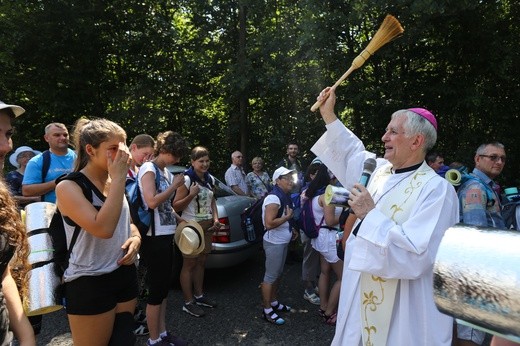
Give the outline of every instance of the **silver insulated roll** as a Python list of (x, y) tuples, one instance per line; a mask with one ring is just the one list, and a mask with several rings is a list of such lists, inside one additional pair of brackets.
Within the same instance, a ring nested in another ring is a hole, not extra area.
[(440, 244), (434, 266), (434, 299), (439, 310), (456, 318), (462, 323), (466, 323), (495, 334), (501, 334), (512, 340), (520, 341), (520, 232), (477, 227), (461, 224), (457, 224), (447, 230)]
[(28, 316), (37, 315), (48, 313), (61, 309), (62, 305), (57, 300), (56, 293), (62, 279), (56, 275), (54, 268), (55, 264), (52, 260), (54, 252), (52, 241), (48, 231), (49, 226), (56, 209), (55, 204), (46, 202), (37, 202), (27, 205), (25, 209), (26, 216), (25, 221), (30, 249), (29, 262), (32, 266), (29, 279), (29, 304), (26, 313)]

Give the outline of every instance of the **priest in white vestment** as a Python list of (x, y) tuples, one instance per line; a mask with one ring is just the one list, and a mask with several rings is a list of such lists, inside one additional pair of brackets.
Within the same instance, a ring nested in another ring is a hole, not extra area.
[(385, 150), (384, 159), (377, 159), (377, 166), (366, 188), (357, 183), (361, 175), (365, 159), (376, 156), (365, 150), (363, 143), (338, 120), (334, 112), (335, 91), (327, 87), (317, 99), (324, 101), (319, 111), (326, 124), (327, 130), (311, 149), (350, 192), (349, 204), (357, 219), (352, 232), (346, 241), (343, 276), (335, 335), (331, 345), (373, 345), (378, 346), (451, 345), (453, 318), (437, 311), (433, 296), (433, 264), (442, 237), (447, 229), (458, 222), (459, 213), (457, 196), (452, 185), (436, 174), (425, 162), (425, 153), (434, 146), (437, 138), (437, 121), (432, 113), (422, 108), (395, 111), (382, 137)]

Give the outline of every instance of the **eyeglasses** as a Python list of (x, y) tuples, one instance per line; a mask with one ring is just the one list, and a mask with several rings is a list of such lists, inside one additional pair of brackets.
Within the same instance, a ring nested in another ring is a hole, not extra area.
[(291, 176), (282, 176), (278, 179), (284, 179), (290, 181), (294, 180), (293, 179), (293, 177)]
[(481, 154), (479, 156), (488, 158), (493, 162), (497, 162), (499, 160), (504, 163), (506, 162), (506, 156), (491, 155), (487, 155)]

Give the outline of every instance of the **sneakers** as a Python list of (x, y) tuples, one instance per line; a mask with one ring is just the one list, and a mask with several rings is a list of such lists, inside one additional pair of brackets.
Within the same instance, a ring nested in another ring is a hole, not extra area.
[(133, 330), (134, 335), (139, 336), (144, 336), (149, 334), (149, 331), (146, 324), (144, 323), (140, 323), (136, 322), (134, 332)]
[(188, 345), (188, 342), (185, 340), (179, 337), (173, 335), (169, 332), (166, 333), (168, 334), (164, 337), (161, 337), (162, 340), (170, 343), (176, 346), (184, 346)]
[(197, 305), (193, 300), (192, 302), (186, 303), (183, 306), (182, 310), (193, 316), (197, 317), (201, 317), (205, 315), (205, 314), (204, 310)]
[(211, 308), (215, 308), (217, 305), (217, 303), (216, 302), (211, 300), (204, 296), (203, 296), (199, 298), (196, 298), (195, 296), (195, 303), (198, 305), (207, 307)]
[(316, 305), (320, 305), (321, 301), (320, 302), (320, 297), (316, 295), (317, 294), (313, 292), (309, 294), (306, 290), (304, 293), (304, 294), (303, 298), (308, 301), (312, 304)]
[(145, 323), (147, 322), (146, 315), (143, 310), (138, 310), (134, 315), (134, 320), (139, 323)]

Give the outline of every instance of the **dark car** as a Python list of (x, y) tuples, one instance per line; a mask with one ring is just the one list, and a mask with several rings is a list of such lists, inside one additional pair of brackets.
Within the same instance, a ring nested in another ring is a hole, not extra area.
[[(251, 197), (241, 196), (232, 191), (229, 187), (215, 177), (215, 187), (214, 191), (216, 199), (219, 218), (219, 222), (224, 225), (218, 233), (213, 236), (212, 250), (207, 259), (206, 264), (206, 268), (223, 268), (233, 266), (240, 263), (257, 254), (260, 248), (262, 242), (249, 242), (244, 239), (244, 233), (241, 226), (241, 215), (245, 209), (253, 203), (255, 199)], [(169, 166), (168, 170), (174, 174), (182, 173), (187, 168), (180, 166)], [(179, 255), (177, 250), (176, 257), (176, 262)]]

